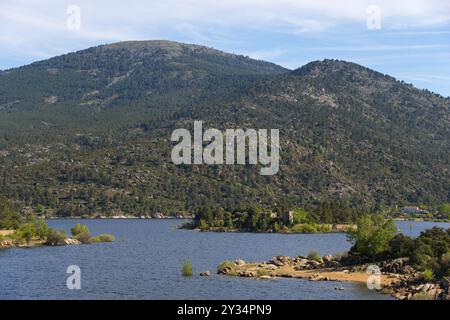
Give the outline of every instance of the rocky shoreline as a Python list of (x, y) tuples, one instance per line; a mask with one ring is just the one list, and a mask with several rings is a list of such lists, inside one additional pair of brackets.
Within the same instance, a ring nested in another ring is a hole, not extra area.
[[(5, 239), (1, 241), (0, 242), (0, 249), (22, 248), (30, 248), (42, 246), (53, 246), (55, 245), (48, 244), (43, 240), (33, 240), (29, 242), (31, 243), (22, 243), (14, 242), (13, 240), (9, 239)], [(58, 246), (71, 245), (79, 245), (83, 244), (78, 240), (73, 238), (67, 238), (62, 241), (62, 242), (58, 244)]]
[[(218, 274), (229, 276), (249, 277), (264, 280), (280, 277), (298, 278), (313, 281), (345, 281), (367, 283), (375, 276), (379, 276), (379, 287), (374, 289), (381, 293), (390, 295), (399, 300), (450, 300), (449, 281), (445, 280), (434, 283), (427, 283), (423, 278), (423, 273), (415, 270), (409, 263), (408, 258), (401, 258), (389, 261), (384, 261), (376, 263), (348, 264), (344, 258), (333, 258), (330, 254), (319, 259), (311, 259), (301, 256), (294, 258), (286, 256), (276, 256), (268, 261), (251, 263), (238, 259), (233, 262), (225, 261), (218, 268)], [(343, 289), (337, 286), (336, 290)]]

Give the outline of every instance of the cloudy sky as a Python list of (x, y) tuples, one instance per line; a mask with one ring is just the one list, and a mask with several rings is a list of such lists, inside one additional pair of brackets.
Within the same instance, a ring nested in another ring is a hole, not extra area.
[(205, 45), (229, 52), (247, 55), (254, 58), (271, 61), (292, 69), (297, 68), (310, 61), (327, 58), (342, 59), (352, 61), (391, 75), (422, 88), (426, 88), (450, 97), (450, 0), (358, 0), (336, 1), (314, 0), (228, 0), (224, 1), (204, 0), (146, 0), (111, 1), (107, 0), (0, 0), (0, 69), (6, 69), (96, 45), (127, 40), (165, 39)]

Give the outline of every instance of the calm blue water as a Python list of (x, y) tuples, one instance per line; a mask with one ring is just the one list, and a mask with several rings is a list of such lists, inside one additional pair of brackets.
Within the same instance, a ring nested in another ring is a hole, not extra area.
[[(215, 274), (216, 267), (223, 260), (240, 258), (250, 261), (259, 261), (266, 260), (275, 255), (305, 255), (313, 248), (323, 255), (341, 252), (349, 249), (350, 245), (346, 240), (345, 234), (298, 234), (294, 235), (237, 233), (205, 233), (176, 229), (181, 220), (82, 220), (81, 223), (88, 225), (93, 234), (110, 233), (116, 235), (116, 242), (110, 243), (75, 246), (53, 247), (44, 247), (28, 249), (11, 249), (0, 251), (0, 299), (389, 299), (389, 297), (368, 290), (363, 286), (350, 283), (326, 282), (312, 282), (296, 279), (277, 279), (266, 281), (220, 276)], [(69, 265), (78, 265), (81, 269), (81, 290), (69, 290), (66, 286), (66, 270)], [(397, 222), (398, 227), (407, 234), (417, 235), (423, 230), (437, 224), (422, 222)], [(180, 270), (182, 263), (186, 259), (191, 259), (196, 276), (189, 278), (181, 277)], [(68, 231), (79, 220), (49, 220), (49, 226)], [(212, 270), (212, 276), (206, 278), (197, 276), (198, 272)], [(335, 291), (334, 287), (344, 287), (345, 291)], [(449, 229), (450, 224), (438, 224)]]

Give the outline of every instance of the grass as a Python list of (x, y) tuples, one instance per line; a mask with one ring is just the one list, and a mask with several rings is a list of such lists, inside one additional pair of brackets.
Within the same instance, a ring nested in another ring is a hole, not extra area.
[(423, 273), (423, 277), (425, 281), (430, 282), (432, 282), (435, 278), (435, 276), (432, 270), (428, 268), (426, 268)]
[(228, 268), (232, 269), (227, 273), (227, 274), (231, 276), (237, 276), (236, 266), (234, 262), (228, 260), (224, 260), (217, 268), (218, 272), (220, 272), (225, 269)]
[(91, 242), (95, 243), (104, 242), (111, 242), (115, 241), (115, 237), (113, 235), (109, 234), (100, 234), (100, 235), (90, 238)]
[(193, 276), (193, 266), (191, 261), (187, 260), (185, 260), (182, 267), (182, 275), (186, 277), (189, 277)]

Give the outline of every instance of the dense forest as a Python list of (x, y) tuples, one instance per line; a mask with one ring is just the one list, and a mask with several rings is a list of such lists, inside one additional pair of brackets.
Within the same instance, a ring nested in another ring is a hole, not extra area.
[[(193, 213), (199, 208), (207, 206), (224, 211), (255, 205), (268, 208), (285, 204), (291, 208), (323, 203), (344, 203), (352, 209), (380, 211), (387, 207), (418, 204), (436, 207), (450, 200), (450, 99), (422, 90), (356, 64), (334, 60), (315, 61), (293, 71), (272, 64), (199, 46), (165, 41), (142, 41), (100, 46), (0, 72), (0, 192), (18, 205), (31, 207), (38, 213), (61, 216), (110, 215), (120, 214), (149, 215), (159, 212), (170, 215)], [(276, 128), (280, 130), (280, 172), (273, 176), (260, 176), (258, 165), (176, 166), (170, 160), (172, 130), (179, 128), (192, 129), (193, 120), (202, 120), (205, 128)]]

